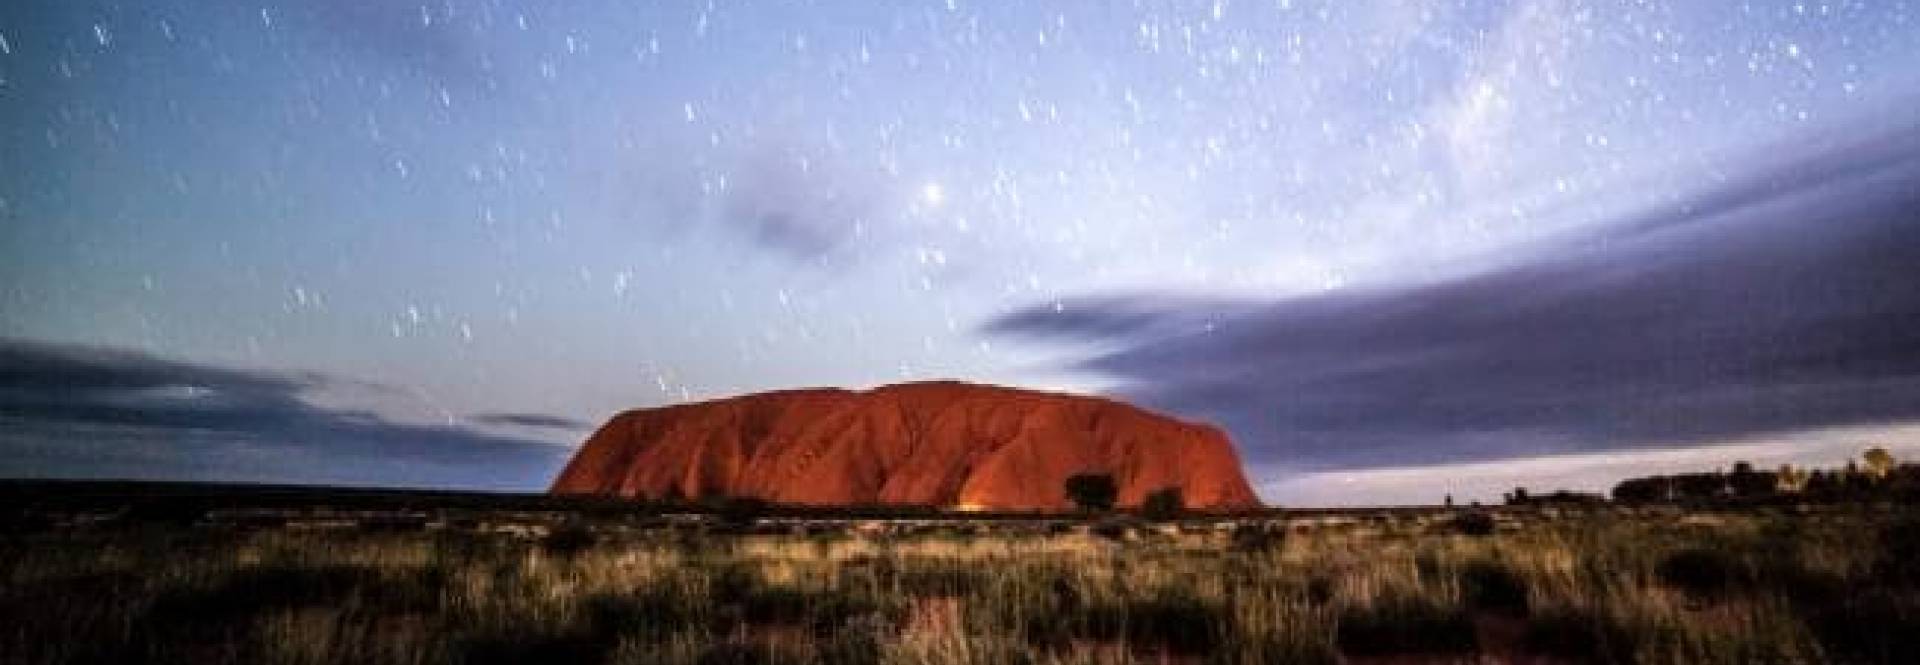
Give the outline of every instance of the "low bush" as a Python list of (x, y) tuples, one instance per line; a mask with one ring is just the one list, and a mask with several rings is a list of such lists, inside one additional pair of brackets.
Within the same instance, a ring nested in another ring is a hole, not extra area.
[(1490, 513), (1482, 511), (1468, 511), (1455, 516), (1450, 523), (1454, 531), (1463, 535), (1478, 537), (1492, 536), (1497, 531), (1497, 522), (1494, 516)]
[(1130, 539), (1140, 526), (1132, 520), (1117, 517), (1104, 519), (1094, 523), (1090, 528), (1090, 533), (1105, 539), (1118, 542)]
[(555, 526), (540, 540), (541, 549), (551, 555), (566, 557), (576, 556), (590, 549), (599, 542), (599, 537), (590, 526), (579, 522), (567, 522)]
[(1157, 521), (1168, 521), (1178, 519), (1184, 515), (1186, 509), (1183, 494), (1180, 488), (1176, 486), (1166, 488), (1149, 493), (1145, 498), (1141, 507), (1141, 515), (1147, 519)]
[(1284, 543), (1287, 533), (1284, 525), (1255, 522), (1235, 525), (1231, 533), (1231, 547), (1236, 550), (1246, 552), (1264, 551), (1279, 546)]

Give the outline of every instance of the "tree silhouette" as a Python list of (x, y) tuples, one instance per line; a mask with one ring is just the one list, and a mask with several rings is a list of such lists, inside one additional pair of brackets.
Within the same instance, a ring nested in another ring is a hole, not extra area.
[(1117, 485), (1110, 474), (1084, 473), (1071, 476), (1065, 480), (1065, 490), (1068, 498), (1082, 510), (1097, 512), (1111, 509), (1117, 498)]
[(1773, 492), (1778, 482), (1777, 476), (1758, 472), (1750, 462), (1740, 461), (1735, 463), (1728, 482), (1735, 496), (1749, 498), (1765, 496)]
[(1513, 491), (1504, 495), (1505, 503), (1509, 505), (1520, 505), (1528, 503), (1529, 497), (1527, 490), (1523, 487), (1516, 487)]
[(1678, 474), (1672, 477), (1674, 481), (1674, 492), (1677, 499), (1685, 501), (1711, 501), (1721, 498), (1727, 493), (1728, 487), (1725, 475), (1717, 472), (1697, 473)]

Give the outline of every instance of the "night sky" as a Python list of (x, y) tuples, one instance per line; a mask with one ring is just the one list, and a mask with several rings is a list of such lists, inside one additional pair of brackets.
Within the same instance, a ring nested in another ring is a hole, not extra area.
[(944, 378), (1112, 394), (1229, 429), (1263, 497), (1286, 505), (1487, 499), (1514, 485), (1603, 489), (1623, 475), (1752, 463), (1837, 464), (1871, 444), (1920, 457), (1920, 10), (1905, 2), (1268, 1), (1264, 2), (805, 2), (12, 0), (0, 5), (0, 476), (156, 478), (541, 489), (592, 425), (618, 410), (778, 388)]

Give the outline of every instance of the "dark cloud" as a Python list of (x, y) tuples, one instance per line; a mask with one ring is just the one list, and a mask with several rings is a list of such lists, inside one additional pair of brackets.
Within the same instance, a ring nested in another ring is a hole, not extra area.
[(589, 424), (573, 419), (555, 415), (527, 413), (483, 413), (469, 416), (469, 420), (480, 424), (568, 430), (583, 430), (588, 428)]
[(883, 212), (879, 184), (841, 163), (806, 150), (765, 146), (742, 157), (718, 212), (721, 222), (757, 246), (802, 261), (821, 263), (852, 251), (852, 242), (865, 234), (881, 230), (876, 223)]
[(1194, 330), (1204, 330), (1207, 326), (1257, 309), (1256, 305), (1240, 302), (1197, 299), (1184, 296), (1133, 296), (1073, 299), (1016, 311), (988, 322), (984, 332), (1035, 337), (1057, 336), (1072, 338), (1152, 338)]
[(182, 386), (219, 386), (237, 393), (256, 395), (285, 395), (316, 386), (325, 379), (314, 373), (274, 374), (250, 372), (167, 361), (137, 352), (103, 347), (0, 339), (0, 390), (49, 393), (152, 389)]
[(1227, 426), (1254, 461), (1302, 469), (1362, 468), (1697, 442), (1826, 426), (1874, 424), (1920, 418), (1920, 130), (1907, 128), (1851, 140), (1825, 140), (1742, 177), (1721, 180), (1683, 204), (1632, 218), (1491, 271), (1424, 285), (1351, 291), (1266, 303), (1168, 303), (1156, 298), (1118, 298), (1032, 307), (989, 324), (990, 333), (1101, 341), (1118, 348), (1086, 361), (1083, 367), (1122, 379), (1131, 398)]
[(97, 476), (506, 488), (542, 488), (567, 454), (563, 448), (534, 440), (492, 435), (466, 428), (398, 423), (367, 412), (322, 408), (301, 398), (306, 391), (343, 383), (318, 374), (258, 372), (173, 361), (127, 350), (0, 339), (0, 448), (7, 451), (0, 476)]

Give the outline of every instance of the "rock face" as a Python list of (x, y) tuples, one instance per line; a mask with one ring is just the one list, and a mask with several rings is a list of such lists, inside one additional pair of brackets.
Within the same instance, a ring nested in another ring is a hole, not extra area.
[(1230, 510), (1259, 507), (1227, 436), (1213, 427), (1184, 422), (1107, 399), (951, 382), (926, 382), (887, 386), (867, 391), (808, 389), (753, 394), (699, 403), (627, 411), (611, 418), (586, 441), (555, 481), (551, 492), (646, 498), (721, 496), (754, 497), (778, 503), (823, 505), (912, 504), (968, 509), (1061, 510), (1073, 507), (1063, 491), (1066, 477), (1085, 472), (1111, 474), (1118, 484), (1120, 506), (1138, 505), (1148, 493), (1167, 487), (1180, 487), (1189, 509)]

